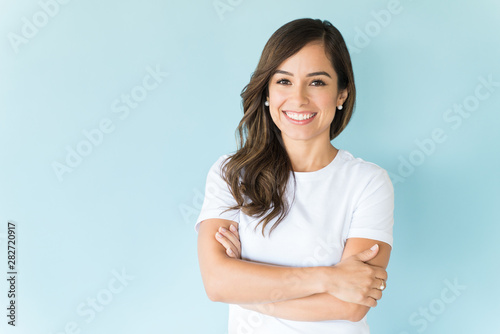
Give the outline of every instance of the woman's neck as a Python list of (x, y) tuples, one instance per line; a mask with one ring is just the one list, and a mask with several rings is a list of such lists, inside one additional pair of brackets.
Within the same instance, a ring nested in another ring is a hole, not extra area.
[(298, 141), (284, 140), (285, 147), (292, 164), (292, 167), (295, 172), (312, 172), (323, 168), (332, 162), (338, 151), (329, 141), (320, 144), (316, 142), (306, 141)]

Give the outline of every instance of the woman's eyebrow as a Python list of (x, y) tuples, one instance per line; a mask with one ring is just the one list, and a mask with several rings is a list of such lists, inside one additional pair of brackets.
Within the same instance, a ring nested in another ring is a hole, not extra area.
[[(306, 77), (318, 76), (319, 75), (324, 75), (330, 78), (332, 77), (326, 72), (324, 71), (320, 71), (318, 72), (313, 72), (306, 75)], [(281, 70), (277, 70), (273, 73), (276, 74), (278, 73), (287, 75), (291, 76), (295, 76), (291, 73), (286, 71)]]

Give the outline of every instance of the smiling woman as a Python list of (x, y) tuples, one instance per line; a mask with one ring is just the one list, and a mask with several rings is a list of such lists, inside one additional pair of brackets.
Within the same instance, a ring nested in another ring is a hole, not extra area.
[[(375, 307), (386, 286), (388, 263), (392, 246), (394, 192), (388, 173), (377, 165), (355, 157), (346, 150), (336, 148), (330, 143), (348, 124), (354, 108), (356, 94), (350, 57), (340, 32), (327, 21), (308, 19), (298, 19), (284, 25), (273, 34), (263, 50), (260, 61), (249, 82), (242, 92), (244, 115), (238, 127), (240, 142), (236, 153), (220, 157), (208, 172), (206, 197), (195, 227), (198, 234), (198, 253), (201, 273), (207, 294), (211, 300), (230, 304), (229, 333), (369, 333), (366, 315), (370, 307)], [(217, 196), (211, 196), (208, 186), (217, 188)]]
[[(284, 143), (287, 150), (306, 145), (310, 148), (317, 147), (319, 142), (329, 142), (330, 128), (336, 113), (337, 105), (341, 108), (348, 95), (347, 87), (339, 89), (337, 83), (338, 79), (331, 62), (327, 57), (323, 41), (315, 41), (307, 44), (302, 49), (282, 63), (271, 78), (269, 84), (269, 95), (268, 104), (272, 120), (279, 129)], [(293, 171), (299, 171), (302, 167), (306, 170), (312, 166), (302, 166), (297, 170), (294, 165)], [(324, 70), (307, 73), (308, 69), (322, 69)], [(309, 127), (295, 125), (304, 125), (312, 123)], [(344, 115), (350, 111), (346, 110)]]

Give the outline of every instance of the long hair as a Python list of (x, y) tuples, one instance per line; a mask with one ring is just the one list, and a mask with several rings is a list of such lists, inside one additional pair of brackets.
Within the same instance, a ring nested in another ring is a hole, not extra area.
[(295, 177), (289, 157), (285, 149), (280, 131), (274, 123), (264, 103), (268, 94), (268, 84), (271, 77), (282, 62), (295, 54), (307, 44), (316, 41), (322, 41), (327, 55), (338, 77), (338, 90), (348, 89), (348, 96), (343, 105), (343, 111), (336, 113), (330, 127), (330, 141), (338, 136), (348, 124), (354, 109), (356, 95), (353, 72), (349, 53), (342, 35), (330, 22), (317, 19), (304, 18), (292, 21), (279, 28), (270, 38), (264, 48), (256, 69), (252, 74), (250, 81), (244, 88), (241, 93), (244, 114), (236, 131), (238, 150), (224, 161), (222, 174), (237, 204), (229, 209), (240, 210), (247, 215), (261, 219), (255, 227), (262, 223), (262, 236), (269, 221), (277, 218), (270, 230), (269, 235), (285, 217), (289, 210), (290, 206), (285, 197), (286, 188), (291, 174)]

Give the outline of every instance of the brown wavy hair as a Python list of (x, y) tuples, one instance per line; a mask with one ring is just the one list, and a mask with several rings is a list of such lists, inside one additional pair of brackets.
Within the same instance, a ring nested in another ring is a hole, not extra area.
[(269, 110), (264, 104), (268, 95), (268, 83), (278, 66), (309, 43), (319, 41), (323, 43), (327, 55), (338, 77), (338, 90), (348, 89), (348, 96), (344, 103), (342, 112), (337, 112), (330, 126), (330, 141), (342, 132), (349, 122), (354, 109), (356, 93), (353, 72), (349, 53), (341, 33), (327, 20), (305, 18), (294, 20), (282, 26), (270, 37), (263, 50), (257, 67), (251, 76), (250, 82), (245, 86), (241, 93), (244, 114), (236, 131), (238, 149), (235, 154), (228, 157), (223, 164), (222, 174), (237, 204), (227, 210), (240, 210), (247, 215), (261, 219), (255, 227), (262, 223), (262, 236), (269, 221), (278, 218), (269, 231), (269, 235), (285, 217), (291, 205), (286, 201), (285, 194), (290, 175), (295, 179), (291, 162), (284, 146), (280, 131), (271, 118)]

